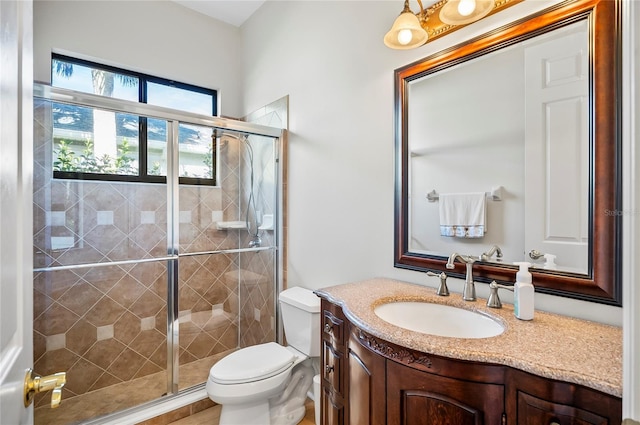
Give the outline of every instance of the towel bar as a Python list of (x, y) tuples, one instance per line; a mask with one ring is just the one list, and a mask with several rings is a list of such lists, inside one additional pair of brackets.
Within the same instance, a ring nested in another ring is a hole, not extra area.
[[(497, 186), (492, 188), (490, 192), (485, 192), (485, 194), (489, 200), (496, 201), (502, 201), (502, 186)], [(435, 202), (439, 200), (439, 196), (435, 189), (426, 195), (427, 200), (430, 202)]]

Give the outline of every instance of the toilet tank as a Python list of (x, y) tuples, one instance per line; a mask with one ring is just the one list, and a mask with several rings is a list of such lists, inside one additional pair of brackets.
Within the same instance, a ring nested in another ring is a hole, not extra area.
[(300, 287), (291, 287), (281, 292), (279, 298), (280, 305), (286, 340), (287, 344), (310, 357), (320, 357), (320, 299), (311, 290)]

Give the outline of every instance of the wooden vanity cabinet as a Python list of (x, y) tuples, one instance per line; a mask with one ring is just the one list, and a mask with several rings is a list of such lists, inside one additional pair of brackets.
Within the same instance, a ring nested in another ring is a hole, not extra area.
[(429, 355), (393, 344), (370, 335), (348, 321), (341, 308), (322, 298), (322, 337), (321, 424), (326, 425), (364, 425), (368, 424), (409, 425), (560, 425), (621, 424), (622, 399), (583, 386), (539, 377), (507, 366), (465, 361)]
[(514, 419), (511, 423), (519, 425), (536, 425), (540, 424), (559, 425), (585, 425), (590, 424), (605, 425), (620, 424), (622, 420), (622, 404), (621, 399), (592, 389), (577, 385), (543, 378), (521, 371), (509, 368), (507, 372), (507, 416)]

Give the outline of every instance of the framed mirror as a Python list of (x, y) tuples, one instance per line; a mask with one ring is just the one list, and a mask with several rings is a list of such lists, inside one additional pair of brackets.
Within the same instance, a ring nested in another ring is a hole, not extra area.
[[(395, 218), (395, 267), (423, 271), (442, 271), (463, 279), (466, 265), (457, 261), (453, 270), (444, 268), (451, 253), (477, 257), (473, 270), (475, 281), (513, 283), (517, 269), (513, 261), (532, 262), (531, 270), (536, 291), (621, 306), (621, 181), (619, 88), (620, 80), (620, 5), (618, 0), (569, 0), (395, 71), (395, 149), (396, 155)], [(480, 222), (451, 224), (452, 199), (472, 195), (482, 211)]]

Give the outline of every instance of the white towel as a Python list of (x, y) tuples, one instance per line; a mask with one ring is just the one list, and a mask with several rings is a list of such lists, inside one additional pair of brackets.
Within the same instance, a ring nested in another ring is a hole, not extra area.
[(479, 193), (447, 193), (439, 195), (440, 231), (442, 236), (466, 238), (482, 238), (486, 230), (486, 196), (484, 192)]

